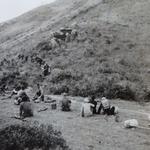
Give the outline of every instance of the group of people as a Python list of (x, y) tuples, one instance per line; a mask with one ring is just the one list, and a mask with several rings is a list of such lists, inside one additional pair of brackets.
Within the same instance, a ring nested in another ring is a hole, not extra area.
[(112, 115), (116, 115), (118, 112), (118, 108), (114, 106), (111, 106), (110, 102), (106, 97), (102, 97), (100, 101), (98, 102), (96, 101), (94, 96), (91, 97), (85, 98), (81, 108), (81, 113), (82, 117), (94, 115), (92, 114), (97, 114)]
[[(99, 102), (97, 100), (96, 102), (95, 96), (93, 96), (85, 98), (83, 103), (81, 106), (81, 115), (82, 117), (91, 116), (95, 114), (96, 114), (115, 115), (117, 112), (117, 107), (113, 106), (110, 105), (110, 101), (107, 98), (103, 97), (102, 98)], [(10, 98), (14, 95), (15, 95), (14, 98), (15, 99), (14, 102), (15, 105), (20, 105), (19, 113), (20, 117), (26, 117), (33, 116), (33, 107), (29, 97), (26, 92), (24, 88), (19, 86), (17, 86), (12, 92), (9, 98)], [(61, 110), (64, 111), (71, 111), (71, 101), (68, 97), (67, 93), (63, 93), (62, 96), (63, 96), (61, 102)], [(40, 84), (37, 84), (37, 90), (34, 97), (32, 99), (33, 102), (38, 103), (42, 101), (44, 101), (44, 95), (42, 87), (41, 88)]]
[[(11, 98), (14, 96), (14, 104), (16, 105), (20, 105), (19, 114), (21, 118), (23, 118), (33, 116), (33, 107), (30, 99), (26, 92), (24, 87), (22, 86), (17, 86), (12, 92), (10, 96), (8, 97)], [(44, 95), (42, 87), (41, 88), (40, 84), (37, 84), (37, 90), (34, 97), (33, 96), (32, 101), (35, 101), (33, 102), (37, 103), (41, 101), (44, 101)]]
[[(81, 116), (84, 117), (91, 116), (95, 114), (113, 115), (116, 115), (118, 112), (118, 107), (114, 106), (111, 106), (110, 102), (106, 97), (102, 97), (102, 99), (98, 102), (96, 101), (95, 96), (93, 96), (85, 98), (83, 103), (81, 107)], [(63, 98), (61, 102), (61, 110), (64, 111), (71, 111), (71, 99), (70, 101), (67, 97), (67, 95), (65, 92), (63, 95)]]

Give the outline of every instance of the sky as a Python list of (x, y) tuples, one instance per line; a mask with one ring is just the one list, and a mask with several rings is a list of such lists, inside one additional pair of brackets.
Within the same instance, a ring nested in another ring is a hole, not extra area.
[(41, 5), (42, 5), (53, 2), (54, 1), (56, 0), (0, 0), (0, 22), (3, 22), (18, 16)]

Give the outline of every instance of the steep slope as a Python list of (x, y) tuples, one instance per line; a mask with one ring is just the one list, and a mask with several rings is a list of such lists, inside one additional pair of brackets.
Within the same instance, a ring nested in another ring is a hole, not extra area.
[[(59, 94), (62, 92), (68, 92), (73, 95), (80, 95), (85, 96), (93, 94), (100, 96), (105, 95), (111, 98), (115, 98), (117, 97), (125, 99), (149, 99), (149, 86), (150, 80), (149, 76), (150, 56), (149, 46), (150, 34), (149, 26), (150, 22), (149, 15), (150, 17), (150, 2), (147, 0), (59, 0), (54, 3), (36, 9), (10, 21), (0, 25), (0, 48), (1, 70), (1, 76), (10, 76), (8, 70), (11, 71), (19, 72), (19, 77), (15, 77), (16, 79), (21, 78), (25, 79), (32, 85), (33, 82), (42, 82), (47, 85), (46, 92), (50, 92)], [(78, 35), (74, 40), (62, 41), (58, 44), (54, 46), (50, 46), (51, 41), (53, 38), (53, 33), (60, 32), (61, 27), (70, 29), (77, 31)], [(30, 59), (34, 56), (41, 58), (51, 67), (51, 74), (45, 77), (41, 76), (41, 67)], [(18, 55), (23, 55), (27, 58), (26, 61), (18, 59)], [(4, 84), (11, 84), (8, 82)]]

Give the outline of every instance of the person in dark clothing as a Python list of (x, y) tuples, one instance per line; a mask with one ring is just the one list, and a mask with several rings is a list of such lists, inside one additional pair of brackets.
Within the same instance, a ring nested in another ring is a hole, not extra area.
[(10, 96), (7, 98), (12, 98), (13, 95), (14, 97), (14, 104), (16, 105), (20, 105), (20, 104), (23, 100), (24, 97), (26, 100), (26, 101), (30, 101), (28, 96), (26, 92), (25, 91), (24, 87), (18, 86), (12, 91), (12, 92)]
[(111, 107), (110, 102), (107, 98), (103, 97), (101, 101), (101, 102), (100, 106), (98, 110), (98, 114), (102, 113), (100, 112), (103, 111), (103, 114), (106, 115), (117, 115), (118, 113), (118, 107), (116, 106), (112, 106)]
[(94, 114), (98, 113), (96, 112), (97, 102), (95, 100), (95, 96), (91, 96), (89, 99), (91, 100), (88, 102), (94, 105), (93, 110), (93, 114)]
[(110, 108), (108, 115), (115, 115), (115, 106), (113, 106), (111, 107)]
[(46, 76), (49, 74), (49, 65), (47, 64), (45, 64), (43, 68), (43, 75)]
[(20, 105), (21, 102), (26, 101), (30, 101), (30, 100), (27, 94), (24, 89), (24, 87), (20, 87), (22, 88), (17, 92), (17, 94), (15, 98), (14, 104), (16, 105)]
[(1, 87), (0, 85), (0, 94), (5, 95), (7, 88), (5, 84), (4, 83)]
[(109, 100), (104, 97), (103, 97), (101, 101), (101, 102), (100, 106), (98, 110), (98, 114), (102, 113), (101, 112), (102, 109), (104, 115), (115, 115), (115, 107), (114, 106), (110, 106), (110, 104)]
[(25, 91), (21, 92), (20, 93), (20, 94), (18, 98), (18, 103), (20, 104), (22, 102), (30, 102), (30, 100), (28, 96)]
[(110, 105), (110, 104), (109, 100), (104, 97), (102, 97), (101, 103), (99, 109), (98, 110), (98, 114), (102, 113), (101, 112), (102, 110), (104, 115), (105, 114), (109, 115)]
[(22, 102), (20, 103), (20, 107), (19, 114), (21, 118), (29, 117), (33, 116), (33, 107), (31, 102), (29, 101), (28, 100), (26, 97), (24, 97)]

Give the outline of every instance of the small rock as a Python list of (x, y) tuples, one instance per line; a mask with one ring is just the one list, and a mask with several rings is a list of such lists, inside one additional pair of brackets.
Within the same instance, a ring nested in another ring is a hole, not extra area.
[(138, 127), (138, 121), (135, 119), (131, 119), (124, 121), (124, 127), (127, 128), (134, 128)]

